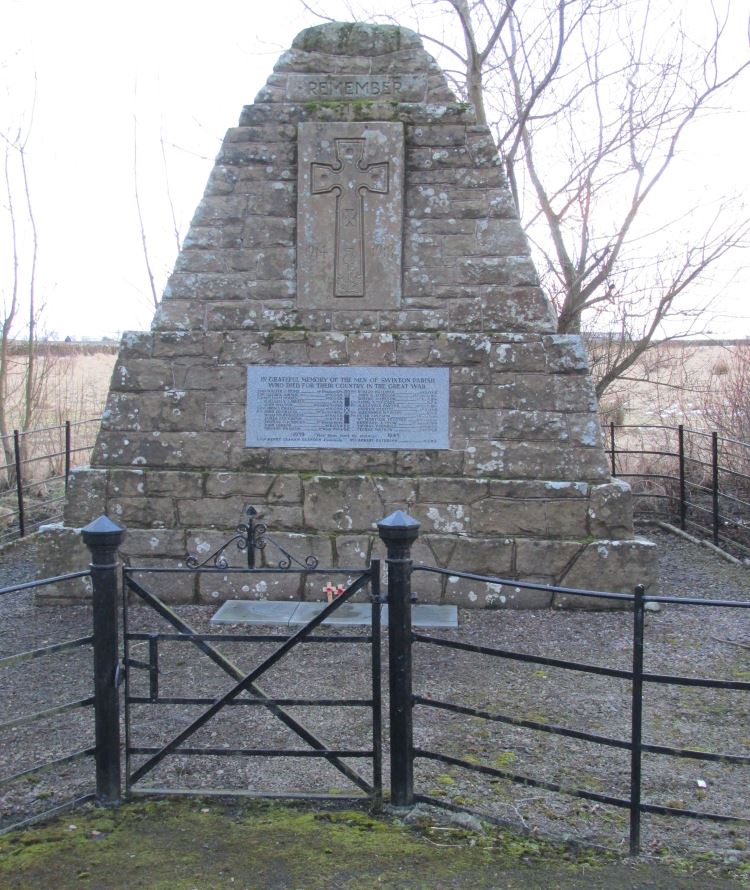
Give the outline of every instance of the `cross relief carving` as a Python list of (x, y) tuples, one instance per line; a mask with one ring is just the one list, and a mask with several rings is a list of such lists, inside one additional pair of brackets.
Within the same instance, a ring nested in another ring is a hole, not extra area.
[(311, 163), (311, 195), (336, 194), (335, 214), (334, 295), (338, 297), (363, 297), (365, 292), (365, 246), (364, 215), (366, 194), (389, 194), (389, 161), (364, 164), (365, 138), (335, 138), (334, 143), (335, 164), (316, 162)]

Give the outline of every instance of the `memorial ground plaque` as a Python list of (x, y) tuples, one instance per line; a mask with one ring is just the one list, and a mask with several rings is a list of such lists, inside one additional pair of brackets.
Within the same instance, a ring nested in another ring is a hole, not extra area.
[(301, 123), (298, 128), (299, 160), (298, 189), (298, 305), (310, 308), (394, 308), (400, 305), (403, 198), (403, 126), (398, 123)]
[(287, 366), (265, 367), (250, 366), (247, 370), (247, 412), (246, 447), (350, 448), (399, 449), (447, 449), (449, 445), (448, 410), (449, 368), (418, 369), (391, 367), (373, 367)]

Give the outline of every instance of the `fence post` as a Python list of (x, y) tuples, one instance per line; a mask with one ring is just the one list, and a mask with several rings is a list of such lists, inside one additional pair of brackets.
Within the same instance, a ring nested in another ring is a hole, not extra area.
[(396, 511), (377, 523), (379, 534), (387, 548), (389, 624), (389, 655), (391, 802), (394, 806), (406, 807), (413, 805), (413, 730), (412, 721), (413, 699), (412, 691), (411, 562), (411, 546), (419, 535), (420, 523), (402, 511)]
[(632, 683), (631, 690), (631, 752), (629, 849), (632, 856), (639, 855), (640, 849), (641, 783), (642, 761), (642, 726), (643, 692), (644, 636), (644, 597), (645, 589), (643, 585), (637, 585), (634, 592), (633, 619)]
[(64, 486), (66, 495), (68, 491), (69, 477), (71, 470), (71, 424), (70, 420), (65, 420), (65, 462), (64, 469), (65, 479)]
[(105, 516), (101, 516), (82, 529), (83, 542), (91, 552), (90, 565), (93, 589), (94, 685), (96, 764), (96, 795), (99, 805), (119, 805), (121, 794), (120, 763), (120, 737), (118, 681), (119, 664), (117, 606), (118, 568), (117, 552), (124, 535), (124, 529)]
[(610, 422), (610, 434), (611, 456), (611, 473), (612, 477), (616, 477), (616, 462), (615, 439), (615, 426), (614, 422)]
[(713, 543), (718, 546), (719, 542), (719, 474), (718, 451), (718, 433), (715, 431), (712, 432), (712, 493)]
[(684, 427), (681, 423), (678, 427), (678, 444), (679, 466), (680, 504), (680, 526), (683, 531), (686, 530), (686, 491), (685, 468)]
[(25, 518), (22, 477), (22, 462), (19, 431), (16, 428), (13, 432), (16, 484), (17, 499), (19, 519), (19, 527), (20, 537), (25, 537)]

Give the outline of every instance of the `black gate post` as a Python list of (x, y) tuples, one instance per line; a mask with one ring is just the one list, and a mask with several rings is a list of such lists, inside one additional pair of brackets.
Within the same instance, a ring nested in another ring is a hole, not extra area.
[(81, 530), (83, 541), (92, 554), (90, 566), (93, 590), (94, 688), (96, 763), (96, 795), (99, 805), (119, 805), (121, 794), (120, 763), (120, 740), (118, 678), (119, 661), (117, 607), (118, 567), (117, 552), (124, 535), (124, 529), (105, 516), (101, 516)]
[(377, 523), (379, 534), (387, 549), (386, 561), (388, 568), (390, 733), (391, 802), (394, 806), (407, 807), (413, 804), (412, 660), (411, 591), (411, 546), (418, 536), (421, 524), (403, 511), (396, 511)]

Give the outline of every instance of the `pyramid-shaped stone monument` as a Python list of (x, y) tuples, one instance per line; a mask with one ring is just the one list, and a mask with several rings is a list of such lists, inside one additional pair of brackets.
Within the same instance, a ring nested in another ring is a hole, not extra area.
[[(176, 565), (188, 553), (208, 555), (232, 532), (249, 504), (257, 508), (276, 540), (299, 557), (312, 552), (323, 566), (361, 566), (379, 546), (374, 523), (395, 509), (404, 509), (423, 524), (414, 554), (421, 563), (569, 586), (624, 591), (653, 582), (653, 547), (634, 537), (629, 488), (609, 477), (585, 350), (579, 336), (557, 334), (554, 315), (541, 289), (491, 134), (449, 90), (444, 75), (413, 32), (396, 27), (338, 23), (306, 29), (280, 59), (254, 104), (243, 109), (238, 126), (228, 131), (150, 331), (124, 337), (91, 467), (74, 473), (65, 516), (67, 527), (81, 526), (103, 512), (128, 527), (123, 554), (130, 563)], [(550, 605), (553, 595), (426, 575), (417, 584), (420, 600), (500, 607)], [(161, 593), (185, 600), (319, 596), (297, 575), (243, 586), (230, 574), (222, 588), (215, 576), (184, 580)], [(276, 564), (269, 546), (263, 553), (268, 565)]]

